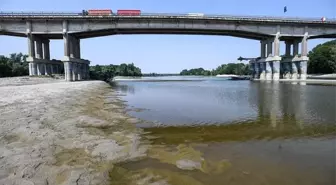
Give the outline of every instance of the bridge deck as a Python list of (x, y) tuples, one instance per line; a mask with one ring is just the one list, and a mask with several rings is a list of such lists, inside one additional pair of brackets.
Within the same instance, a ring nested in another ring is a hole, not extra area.
[(125, 18), (130, 19), (137, 19), (141, 18), (146, 19), (185, 19), (208, 20), (215, 20), (238, 21), (265, 22), (284, 23), (297, 23), (312, 24), (310, 23), (317, 24), (336, 24), (336, 19), (328, 19), (322, 23), (321, 18), (290, 17), (286, 17), (264, 16), (246, 16), (224, 15), (213, 15), (195, 16), (191, 16), (187, 14), (178, 14), (156, 13), (143, 13), (139, 16), (121, 16), (113, 14), (113, 15), (102, 16), (78, 15), (81, 13), (77, 13), (69, 12), (70, 13), (62, 12), (59, 13), (55, 12), (42, 12), (38, 13), (34, 12), (0, 12), (0, 19), (121, 19)]

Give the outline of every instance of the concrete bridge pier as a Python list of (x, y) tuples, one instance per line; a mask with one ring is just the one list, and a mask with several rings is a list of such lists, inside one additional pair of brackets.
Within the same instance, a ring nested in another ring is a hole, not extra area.
[(285, 41), (286, 48), (285, 52), (285, 56), (284, 56), (282, 61), (281, 62), (282, 66), (281, 68), (282, 78), (285, 79), (291, 79), (292, 63), (292, 59), (293, 57), (291, 55), (291, 45), (294, 43), (290, 41)]
[(253, 79), (259, 79), (260, 77), (260, 62), (259, 64), (258, 60), (254, 60), (254, 74)]
[(301, 55), (300, 60), (298, 65), (299, 69), (299, 76), (300, 80), (306, 80), (307, 78), (307, 64), (309, 59), (308, 56), (308, 46), (307, 41), (308, 37), (308, 33), (305, 33), (304, 37), (302, 38), (301, 45)]
[(62, 60), (64, 64), (65, 80), (68, 81), (75, 81), (88, 79), (89, 75), (88, 74), (88, 70), (90, 61), (83, 59), (81, 59), (80, 50), (80, 39), (77, 38), (69, 34), (67, 30), (68, 30), (68, 25), (67, 21), (63, 21), (63, 29), (64, 51), (64, 56), (63, 60)]
[(265, 71), (266, 75), (265, 76), (265, 80), (272, 80), (272, 65), (273, 67), (272, 62), (274, 61), (270, 60), (272, 57), (272, 50), (273, 50), (272, 46), (273, 42), (270, 40), (269, 39), (266, 45), (267, 45), (267, 57), (265, 61), (266, 65)]
[(55, 67), (56, 65), (58, 69), (60, 64), (58, 61), (50, 60), (50, 58), (49, 39), (42, 39), (30, 34), (29, 36), (28, 34), (28, 52), (29, 56), (28, 56), (27, 60), (29, 63), (29, 75), (34, 76), (57, 74), (60, 72)]
[(31, 22), (27, 20), (27, 33), (28, 49), (28, 53), (27, 62), (29, 62), (29, 75), (31, 76), (50, 75), (55, 71), (57, 75), (58, 71), (59, 70), (54, 70), (55, 68), (51, 69), (53, 65), (54, 66), (57, 66), (57, 69), (59, 64), (61, 63), (57, 62), (50, 61), (50, 50), (49, 43), (50, 43), (49, 39), (43, 39), (38, 37), (38, 36), (31, 33)]
[[(266, 80), (268, 80), (279, 81), (280, 77), (280, 63), (281, 59), (280, 54), (280, 43), (279, 36), (280, 38), (280, 33), (278, 32), (274, 38), (267, 41), (267, 55), (268, 53), (266, 60), (267, 64), (266, 65)], [(274, 52), (273, 50), (274, 48)]]
[(250, 60), (249, 63), (249, 70), (251, 79), (254, 79), (256, 75), (256, 69), (255, 68), (256, 64), (255, 60)]
[(266, 80), (266, 40), (262, 40), (261, 42), (260, 40), (261, 49), (260, 47), (261, 52), (260, 55), (260, 59), (256, 62), (258, 63), (257, 66), (259, 66), (259, 70), (258, 68), (259, 73), (258, 78), (261, 80)]
[(299, 42), (296, 40), (294, 40), (293, 47), (293, 53), (294, 59), (293, 57), (292, 62), (291, 78), (292, 80), (296, 80), (299, 78), (298, 71), (299, 73), (298, 68), (299, 70), (298, 65), (299, 59), (300, 57), (298, 55), (299, 46)]

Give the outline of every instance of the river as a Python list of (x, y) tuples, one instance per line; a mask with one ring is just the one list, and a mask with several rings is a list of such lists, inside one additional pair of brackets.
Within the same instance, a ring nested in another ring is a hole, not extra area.
[(305, 185), (326, 184), (335, 184), (335, 160), (336, 86), (327, 86), (319, 85), (241, 81), (231, 81), (225, 78), (207, 77), (156, 77), (133, 81), (118, 81), (115, 87), (119, 92), (122, 99), (126, 101), (128, 114), (143, 120), (136, 125), (145, 131), (144, 139), (152, 145), (147, 157), (139, 161), (121, 164), (119, 167), (128, 172), (144, 172), (165, 177), (168, 182), (173, 185), (196, 184), (204, 185), (241, 184), (267, 184), (278, 185), (301, 184)]

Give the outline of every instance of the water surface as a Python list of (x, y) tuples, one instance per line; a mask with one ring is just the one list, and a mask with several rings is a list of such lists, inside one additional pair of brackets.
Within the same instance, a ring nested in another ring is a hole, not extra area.
[[(335, 184), (335, 139), (336, 86), (305, 85), (286, 83), (275, 83), (243, 81), (231, 81), (224, 78), (190, 77), (161, 77), (159, 78), (146, 78), (139, 81), (128, 81), (118, 82), (116, 88), (123, 94), (122, 98), (127, 101), (129, 114), (145, 121), (137, 125), (149, 133), (143, 136), (144, 140), (150, 141), (152, 146), (146, 159), (136, 162), (120, 164), (121, 168), (133, 173), (143, 173), (162, 176), (172, 184), (198, 184), (209, 185), (236, 184), (312, 184)], [(202, 165), (191, 171), (179, 168), (177, 162), (188, 159), (195, 161)]]

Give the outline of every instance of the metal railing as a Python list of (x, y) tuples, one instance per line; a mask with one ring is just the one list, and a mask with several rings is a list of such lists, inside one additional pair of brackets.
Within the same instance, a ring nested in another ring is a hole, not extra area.
[[(138, 16), (126, 16), (129, 17), (185, 17), (198, 19), (205, 18), (216, 18), (220, 19), (241, 20), (252, 20), (259, 21), (266, 20), (271, 21), (302, 22), (322, 22), (320, 18), (297, 17), (289, 17), (267, 16), (260, 16), (252, 15), (254, 16), (240, 15), (234, 15), (212, 14), (205, 14), (201, 16), (191, 16), (187, 13), (142, 13)], [(104, 17), (125, 17), (123, 16), (119, 16), (115, 13), (112, 13), (112, 15), (97, 16), (87, 15), (83, 15), (82, 12), (6, 12), (0, 11), (0, 17), (66, 17)], [(336, 22), (336, 18), (327, 18), (326, 22), (332, 23)]]

